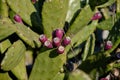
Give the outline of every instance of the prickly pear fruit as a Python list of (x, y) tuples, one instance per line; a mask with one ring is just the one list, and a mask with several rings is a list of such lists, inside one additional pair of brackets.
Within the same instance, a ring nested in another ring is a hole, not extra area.
[(64, 32), (62, 29), (55, 29), (57, 30), (53, 31), (53, 38), (56, 37), (60, 38), (61, 39), (62, 39)]
[(105, 49), (107, 50), (111, 49), (113, 44), (112, 43), (111, 41), (107, 41), (105, 44)]
[(46, 41), (47, 41), (47, 37), (43, 34), (41, 34), (39, 38), (40, 42), (43, 43)]
[(106, 78), (102, 78), (99, 80), (109, 80)]
[(34, 4), (39, 0), (32, 0), (32, 3)]
[(53, 48), (52, 42), (50, 40), (46, 40), (44, 43), (44, 46), (48, 48)]
[(66, 45), (70, 44), (71, 40), (72, 39), (68, 36), (64, 38), (62, 44), (64, 46), (68, 46)]
[(98, 13), (95, 13), (91, 20), (98, 20), (102, 18), (102, 14), (100, 12), (96, 12)]
[(21, 18), (17, 13), (14, 17), (14, 20), (19, 23), (23, 23)]
[(65, 49), (63, 46), (59, 46), (57, 50), (57, 51), (59, 54), (63, 54)]
[(61, 41), (58, 37), (54, 37), (56, 38), (53, 38), (53, 45), (56, 47), (60, 46), (61, 42), (59, 41)]

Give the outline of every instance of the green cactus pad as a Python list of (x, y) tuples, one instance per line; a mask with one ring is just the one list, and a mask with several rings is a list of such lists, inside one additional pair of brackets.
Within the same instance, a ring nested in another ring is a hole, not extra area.
[[(11, 9), (15, 12), (20, 15), (25, 22), (31, 26), (32, 26), (31, 19), (30, 17), (33, 12), (37, 12), (36, 11), (30, 0), (7, 0), (7, 2)], [(28, 7), (29, 7), (29, 8), (28, 9)]]
[(95, 35), (93, 34), (91, 34), (87, 40), (85, 45), (84, 52), (82, 55), (83, 61), (87, 59), (86, 58), (94, 53), (95, 43)]
[[(22, 17), (22, 18), (28, 25), (32, 26), (32, 22), (34, 21), (38, 22), (39, 24), (41, 23), (37, 21), (39, 21), (40, 20), (36, 20), (40, 17), (38, 16), (37, 16), (36, 12), (37, 12), (35, 8), (34, 7), (34, 6), (31, 2), (31, 0), (7, 0), (7, 2), (11, 9)], [(31, 20), (33, 19), (33, 15), (35, 20)], [(36, 15), (36, 16), (35, 17), (35, 15)]]
[(25, 63), (25, 58), (23, 57), (19, 64), (14, 68), (10, 71), (15, 75), (18, 80), (27, 80), (27, 75)]
[(13, 44), (8, 50), (5, 54), (5, 56), (2, 61), (1, 64), (1, 69), (7, 71), (11, 70), (12, 69), (17, 66), (22, 59), (25, 54), (24, 54), (26, 49), (25, 46), (22, 41), (19, 40), (13, 43)]
[(71, 21), (74, 15), (80, 8), (80, 0), (69, 0), (69, 6), (66, 18), (66, 21), (69, 22)]
[(63, 28), (65, 23), (66, 13), (67, 15), (68, 4), (68, 0), (45, 0), (44, 5), (43, 3), (42, 16), (42, 20), (44, 28), (45, 35), (46, 34), (49, 38), (51, 35), (53, 30), (57, 28)]
[(58, 54), (55, 49), (51, 49), (53, 50), (48, 50), (44, 52), (39, 54), (36, 59), (34, 64), (33, 69), (30, 76), (29, 80), (53, 80), (55, 76), (56, 76), (63, 66), (64, 62), (65, 64), (66, 58), (66, 53), (58, 55)]
[(81, 10), (78, 15), (75, 19), (75, 20), (70, 26), (68, 30), (67, 35), (71, 36), (70, 37), (74, 36), (74, 34), (76, 34), (79, 30), (80, 32), (80, 29), (87, 25), (90, 21), (93, 15), (93, 13), (89, 5), (88, 4), (85, 8), (81, 9)]
[(82, 60), (84, 61), (87, 57), (89, 53), (90, 45), (90, 36), (86, 42), (84, 50), (84, 53), (82, 55)]
[[(82, 42), (85, 41), (94, 31), (96, 29), (96, 26), (97, 26), (97, 21), (93, 22), (89, 25), (82, 28), (77, 34), (73, 36), (72, 40), (71, 41), (72, 41), (72, 45), (77, 46), (82, 43)], [(80, 35), (80, 34), (82, 34)], [(76, 44), (75, 43), (76, 43)], [(74, 44), (75, 44), (75, 45)]]
[(72, 72), (69, 74), (69, 76), (68, 80), (92, 80), (86, 73), (80, 70), (76, 70)]
[(0, 73), (0, 80), (12, 80), (8, 73), (8, 72), (4, 73)]
[(60, 72), (51, 80), (64, 80), (65, 73), (64, 75), (64, 73), (60, 73)]
[(95, 44), (95, 39), (96, 41), (95, 36), (95, 35), (96, 34), (92, 33), (91, 38), (92, 42), (91, 40), (90, 52), (91, 55), (94, 54)]
[(39, 40), (39, 35), (31, 30), (30, 28), (24, 25), (20, 24), (16, 24), (17, 31), (16, 32), (19, 37), (25, 42), (32, 47), (35, 48), (36, 46), (39, 47), (41, 46), (41, 44)]
[(97, 27), (98, 28), (102, 29), (103, 30), (111, 30), (114, 25), (112, 16), (111, 18), (107, 19), (106, 20), (99, 23)]
[(0, 24), (6, 24), (11, 23), (12, 25), (12, 21), (8, 18), (3, 17), (5, 18), (0, 18)]
[(0, 52), (3, 53), (12, 45), (10, 41), (9, 40), (9, 39), (5, 40), (0, 43)]
[(5, 21), (0, 21), (0, 40), (2, 40), (14, 33), (16, 30), (15, 31), (15, 26), (12, 24)]
[(8, 17), (8, 7), (6, 1), (7, 0), (0, 0), (0, 16), (3, 17)]
[(109, 1), (101, 5), (97, 6), (97, 8), (99, 8), (106, 7), (111, 5), (116, 1), (114, 0), (107, 0)]

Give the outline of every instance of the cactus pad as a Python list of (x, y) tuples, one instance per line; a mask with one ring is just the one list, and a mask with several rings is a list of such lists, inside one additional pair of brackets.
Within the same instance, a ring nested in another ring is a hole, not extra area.
[(12, 80), (9, 75), (7, 71), (6, 73), (0, 73), (0, 80)]
[(66, 54), (65, 53), (63, 54), (57, 55), (59, 54), (55, 52), (57, 51), (53, 49), (52, 50), (48, 50), (44, 52), (39, 54), (36, 59), (34, 64), (33, 69), (31, 73), (30, 78), (29, 80), (53, 80), (54, 78), (59, 72), (63, 66), (64, 62), (65, 64), (66, 58)]
[(27, 75), (25, 63), (25, 57), (23, 57), (19, 64), (14, 68), (10, 71), (15, 75), (17, 79), (22, 80), (27, 80)]
[(68, 80), (92, 80), (86, 73), (80, 70), (77, 70), (73, 71), (73, 72), (69, 74), (69, 76)]
[(50, 37), (50, 35), (51, 35), (53, 30), (57, 28), (63, 28), (64, 26), (66, 16), (68, 7), (68, 0), (45, 0), (44, 5), (43, 3), (42, 15), (42, 19), (44, 20), (42, 20), (44, 28), (44, 31), (46, 35)]
[(7, 71), (11, 70), (12, 69), (17, 66), (22, 59), (25, 54), (24, 54), (26, 49), (23, 43), (21, 43), (23, 42), (19, 40), (15, 42), (14, 43), (8, 50), (5, 54), (5, 56), (2, 61), (1, 64), (1, 69)]
[[(89, 5), (86, 5), (88, 6), (84, 6), (86, 7), (82, 9), (81, 10), (78, 15), (78, 16), (72, 24), (71, 24), (69, 29), (68, 30), (67, 35), (72, 36), (77, 33), (80, 29), (87, 25), (90, 21), (92, 16), (93, 16), (93, 13)], [(85, 17), (86, 16), (88, 17)]]
[(16, 24), (17, 31), (16, 32), (19, 37), (25, 42), (32, 47), (35, 48), (36, 46), (39, 47), (41, 46), (41, 44), (39, 40), (39, 35), (31, 30), (30, 28), (24, 25), (20, 24)]
[(10, 41), (9, 40), (9, 39), (6, 40), (0, 43), (0, 52), (3, 53), (12, 45)]
[(14, 25), (5, 21), (0, 21), (0, 40), (2, 40), (14, 33), (16, 31)]

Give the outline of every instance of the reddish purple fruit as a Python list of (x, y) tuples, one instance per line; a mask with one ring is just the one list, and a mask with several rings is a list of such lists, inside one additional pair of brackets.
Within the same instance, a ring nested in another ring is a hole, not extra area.
[(53, 38), (53, 45), (56, 47), (60, 46), (61, 42), (59, 41), (61, 41), (58, 37), (54, 37), (56, 38)]
[(107, 50), (111, 49), (113, 45), (111, 41), (107, 41), (105, 44), (105, 49)]
[(53, 31), (53, 38), (56, 37), (60, 38), (61, 39), (62, 39), (64, 32), (62, 29), (55, 29), (57, 30)]
[(19, 23), (23, 23), (21, 18), (17, 13), (14, 17), (14, 20)]
[(32, 3), (34, 4), (39, 0), (32, 0)]
[(41, 34), (39, 38), (39, 39), (41, 42), (42, 43), (43, 43), (48, 40), (47, 37), (43, 34)]
[(71, 38), (68, 36), (64, 38), (62, 44), (64, 46), (66, 46), (71, 43)]
[(48, 48), (53, 48), (52, 42), (49, 40), (48, 40), (44, 42), (44, 46)]
[(96, 12), (98, 13), (95, 13), (91, 20), (97, 20), (102, 18), (102, 14), (100, 12)]
[(106, 78), (102, 78), (99, 80), (109, 80)]
[(59, 46), (57, 50), (57, 51), (59, 54), (63, 54), (65, 49), (63, 46)]

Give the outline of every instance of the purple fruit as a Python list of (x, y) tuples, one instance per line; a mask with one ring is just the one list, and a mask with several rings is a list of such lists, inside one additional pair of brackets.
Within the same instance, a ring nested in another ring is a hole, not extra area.
[(106, 78), (102, 78), (99, 80), (109, 80)]
[(34, 4), (39, 0), (32, 0), (32, 3)]
[(61, 40), (62, 38), (64, 33), (63, 29), (55, 29), (57, 30), (53, 31), (53, 38), (56, 37), (60, 38)]
[(14, 20), (19, 23), (23, 23), (21, 18), (17, 13), (14, 17)]
[(71, 38), (68, 36), (64, 38), (62, 42), (62, 45), (65, 46), (66, 46), (71, 43)]
[(98, 13), (95, 13), (91, 20), (97, 20), (102, 18), (102, 14), (100, 12), (96, 12)]
[(63, 54), (65, 49), (63, 46), (59, 46), (57, 50), (57, 51), (59, 54)]
[(111, 41), (107, 41), (105, 44), (105, 49), (107, 50), (111, 49), (113, 45)]
[(59, 41), (61, 41), (58, 37), (54, 37), (56, 38), (53, 38), (53, 45), (56, 47), (60, 46), (61, 42)]
[(52, 42), (49, 40), (48, 40), (44, 42), (44, 46), (48, 48), (53, 48)]
[(42, 43), (43, 43), (48, 40), (47, 37), (43, 34), (41, 34), (39, 38), (39, 39), (41, 42)]

